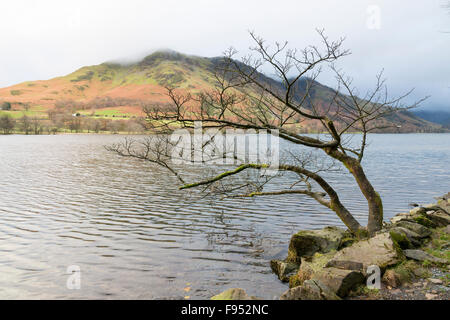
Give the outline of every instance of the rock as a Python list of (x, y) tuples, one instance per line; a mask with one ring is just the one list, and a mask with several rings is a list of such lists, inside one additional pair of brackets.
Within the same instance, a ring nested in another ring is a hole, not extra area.
[(398, 222), (402, 220), (408, 219), (410, 217), (408, 216), (394, 216), (394, 217), (390, 219), (390, 221), (392, 224), (396, 224)]
[(436, 211), (427, 215), (426, 217), (436, 224), (439, 227), (445, 227), (450, 224), (450, 215), (446, 213), (445, 214), (442, 210), (440, 211)]
[(363, 271), (363, 267), (364, 267), (362, 263), (354, 261), (334, 260), (330, 261), (326, 264), (326, 267), (334, 267), (339, 269), (350, 270)]
[(450, 234), (450, 225), (447, 225), (447, 226), (444, 231), (446, 232), (444, 233)]
[(322, 270), (328, 262), (334, 255), (335, 251), (334, 250), (326, 254), (316, 253), (311, 257), (302, 257), (300, 267), (296, 275), (291, 277), (289, 282), (291, 287), (302, 285), (304, 281), (309, 280), (313, 277), (314, 274)]
[(415, 222), (426, 227), (431, 228), (436, 228), (437, 226), (438, 225), (434, 222), (430, 220), (430, 219), (423, 215), (417, 215), (413, 217), (412, 217)]
[(416, 207), (410, 210), (410, 215), (422, 214), (426, 214), (425, 213), (427, 209), (422, 207)]
[(435, 294), (427, 293), (426, 292), (425, 297), (427, 300), (432, 300), (434, 299), (439, 295)]
[(217, 295), (212, 297), (211, 300), (257, 300), (258, 298), (252, 296), (248, 296), (244, 289), (238, 288), (231, 288)]
[(330, 260), (329, 265), (343, 263), (337, 261), (351, 261), (363, 264), (363, 271), (366, 272), (368, 266), (372, 265), (376, 265), (383, 270), (389, 266), (398, 264), (404, 258), (400, 250), (396, 245), (388, 232), (384, 232), (377, 235), (370, 239), (358, 242), (351, 246), (352, 247), (345, 248), (335, 254), (335, 256)]
[(272, 271), (277, 275), (280, 280), (284, 282), (288, 282), (289, 281), (289, 277), (295, 274), (298, 268), (298, 264), (297, 264), (286, 262), (279, 260), (271, 260), (270, 263)]
[(335, 227), (327, 227), (320, 230), (301, 231), (291, 237), (289, 246), (287, 262), (295, 263), (299, 264), (301, 261), (301, 257), (313, 256), (315, 252), (324, 253), (338, 249), (345, 234), (345, 230)]
[(431, 255), (421, 250), (415, 249), (407, 249), (409, 250), (404, 250), (403, 252), (407, 258), (419, 261), (424, 261), (426, 260), (432, 263), (441, 264), (445, 264), (448, 262), (444, 259), (442, 259)]
[(443, 197), (442, 199), (439, 199), (436, 206), (448, 213), (450, 213), (450, 199), (448, 198)]
[(340, 298), (329, 288), (325, 285), (319, 281), (315, 280), (306, 280), (302, 285), (290, 289), (285, 292), (280, 296), (280, 300), (340, 300)]
[(419, 278), (423, 278), (426, 274), (428, 274), (427, 270), (426, 269), (421, 267), (416, 267), (418, 268), (414, 268), (412, 271), (415, 276)]
[(430, 278), (426, 280), (428, 280), (428, 281), (434, 284), (439, 285), (443, 284), (443, 282), (441, 279), (431, 278)]
[(405, 228), (413, 232), (419, 236), (415, 236), (415, 237), (420, 238), (425, 238), (429, 237), (432, 233), (432, 231), (428, 228), (420, 224), (408, 221), (401, 221), (396, 224), (399, 227)]
[(390, 269), (384, 273), (382, 280), (384, 284), (385, 283), (388, 286), (396, 288), (401, 286), (402, 284), (401, 276), (394, 271), (396, 270)]
[(331, 267), (329, 268), (324, 268), (320, 271), (314, 274), (313, 280), (317, 280), (321, 282), (331, 289), (336, 295), (340, 297), (345, 297), (353, 289), (364, 282), (365, 278), (361, 271), (349, 270), (344, 270)]
[(417, 237), (414, 237), (415, 234), (409, 230), (401, 227), (395, 227), (390, 229), (390, 235), (393, 240), (403, 249), (409, 249), (414, 247), (420, 245), (420, 241), (414, 240)]
[(339, 248), (340, 249), (351, 246), (353, 243), (357, 242), (357, 239), (355, 238), (346, 237), (342, 239)]
[(394, 224), (402, 220), (407, 219), (411, 219), (411, 216), (409, 212), (402, 212), (397, 214), (392, 218), (390, 220), (392, 224)]

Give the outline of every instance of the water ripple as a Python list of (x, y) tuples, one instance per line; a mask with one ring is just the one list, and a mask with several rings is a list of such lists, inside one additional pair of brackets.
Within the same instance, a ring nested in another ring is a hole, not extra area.
[[(215, 202), (196, 196), (195, 192), (178, 191), (176, 179), (161, 169), (136, 160), (124, 160), (106, 151), (103, 146), (121, 140), (121, 136), (79, 135), (61, 135), (57, 136), (0, 136), (0, 298), (94, 298), (149, 299), (183, 297), (185, 284), (190, 282), (192, 298), (208, 298), (226, 287), (245, 287), (249, 294), (272, 298), (284, 290), (285, 286), (276, 280), (268, 265), (270, 259), (285, 256), (288, 239), (292, 233), (305, 228), (320, 228), (326, 225), (342, 225), (336, 216), (310, 199), (293, 195), (253, 199), (227, 199)], [(449, 191), (450, 173), (446, 164), (450, 155), (450, 135), (372, 135), (364, 164), (367, 174), (383, 198), (386, 219), (407, 208), (410, 202), (429, 203), (433, 198)], [(350, 177), (330, 173), (328, 177), (342, 196), (342, 200), (363, 224), (367, 218), (367, 205)], [(80, 265), (82, 273), (82, 290), (68, 290), (66, 268), (71, 265)], [(194, 177), (198, 170), (194, 168), (190, 174)]]

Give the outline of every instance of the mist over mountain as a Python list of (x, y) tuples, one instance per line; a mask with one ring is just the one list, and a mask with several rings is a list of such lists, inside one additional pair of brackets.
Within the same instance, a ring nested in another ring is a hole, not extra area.
[[(131, 62), (118, 61), (108, 62), (97, 65), (83, 67), (68, 75), (47, 80), (29, 81), (8, 87), (0, 89), (0, 103), (6, 102), (12, 105), (11, 114), (23, 112), (25, 108), (35, 116), (45, 119), (49, 110), (56, 108), (70, 108), (69, 112), (80, 112), (90, 116), (105, 116), (113, 114), (125, 117), (134, 117), (143, 116), (142, 109), (142, 104), (163, 103), (169, 102), (166, 92), (165, 86), (169, 85), (174, 86), (183, 91), (198, 92), (212, 89), (216, 82), (214, 71), (223, 59), (219, 57), (210, 58), (187, 55), (172, 50), (166, 49), (157, 51), (137, 61)], [(444, 130), (442, 123), (438, 122), (431, 116), (421, 117), (419, 113), (401, 112), (380, 119), (384, 126), (391, 127), (384, 132), (435, 132)], [(329, 105), (333, 98), (334, 90), (315, 81), (310, 93), (310, 102), (320, 109)], [(294, 89), (297, 101), (305, 94), (307, 78), (299, 80)], [(281, 83), (259, 72), (258, 76), (272, 87), (283, 90)], [(316, 130), (314, 123), (306, 121), (298, 126), (298, 130), (312, 132)], [(308, 103), (304, 106), (308, 109)]]

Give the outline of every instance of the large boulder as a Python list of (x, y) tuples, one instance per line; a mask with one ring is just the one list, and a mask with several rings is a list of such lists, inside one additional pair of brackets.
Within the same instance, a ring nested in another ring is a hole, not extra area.
[(399, 247), (393, 240), (391, 236), (388, 232), (378, 234), (367, 240), (357, 242), (350, 247), (345, 248), (337, 252), (331, 260), (330, 259), (329, 265), (335, 265), (353, 262), (362, 264), (364, 273), (366, 272), (368, 267), (375, 264), (383, 270), (388, 267), (397, 264), (404, 259), (404, 257)]
[(390, 229), (390, 234), (394, 241), (403, 249), (411, 249), (422, 245), (423, 240), (431, 236), (432, 232), (429, 228), (419, 223), (409, 220), (404, 219), (394, 224)]
[(316, 280), (306, 280), (302, 285), (294, 288), (289, 289), (280, 296), (280, 300), (340, 300), (340, 298), (328, 287), (320, 281)]
[(291, 276), (295, 274), (298, 269), (298, 264), (283, 261), (279, 260), (271, 260), (270, 263), (272, 271), (277, 275), (280, 280), (284, 282), (288, 282), (290, 277)]
[(334, 255), (335, 251), (334, 250), (326, 254), (316, 253), (311, 257), (302, 257), (300, 267), (296, 275), (290, 277), (289, 283), (291, 287), (302, 285), (304, 281), (309, 280), (318, 272), (322, 270)]
[(403, 249), (409, 249), (413, 248), (418, 247), (422, 244), (421, 239), (422, 241), (422, 237), (418, 234), (413, 231), (410, 231), (412, 230), (401, 227), (394, 227), (389, 230), (392, 239)]
[(433, 211), (435, 210), (431, 210), (427, 212), (426, 213), (426, 217), (433, 222), (439, 227), (444, 227), (448, 225), (450, 225), (450, 215), (443, 211), (444, 210)]
[(298, 232), (291, 237), (288, 253), (287, 262), (300, 264), (302, 257), (311, 257), (317, 252), (322, 253), (326, 253), (339, 248), (343, 239), (346, 237), (346, 230), (336, 227), (327, 227), (320, 230), (307, 230)]
[(421, 250), (415, 249), (409, 249), (403, 251), (405, 255), (408, 259), (412, 259), (414, 260), (423, 262), (424, 261), (428, 261), (435, 264), (448, 264), (448, 261), (444, 259), (436, 257), (425, 252)]
[(403, 220), (412, 218), (409, 212), (402, 212), (397, 214), (392, 218), (390, 220), (392, 224), (398, 223), (396, 222)]
[(409, 260), (398, 265), (391, 269), (386, 270), (383, 276), (382, 281), (387, 285), (394, 288), (399, 287), (406, 283), (410, 282), (415, 276), (420, 277), (426, 272), (416, 261)]
[(427, 217), (426, 214), (422, 214), (424, 215), (416, 215), (411, 217), (413, 221), (419, 224), (429, 228), (436, 228), (438, 225)]
[(448, 193), (442, 197), (438, 198), (437, 206), (446, 212), (450, 214), (450, 192)]
[(414, 222), (406, 221), (401, 221), (395, 224), (399, 227), (405, 228), (415, 233), (415, 238), (422, 239), (431, 236), (432, 232), (430, 229), (420, 224)]
[(384, 274), (382, 279), (383, 283), (384, 283), (389, 286), (395, 288), (400, 287), (404, 282), (402, 277), (401, 274), (400, 274), (393, 269), (388, 269)]
[(313, 280), (317, 280), (323, 283), (328, 287), (340, 297), (345, 297), (350, 291), (363, 283), (365, 279), (365, 277), (361, 271), (351, 270), (346, 270), (335, 268), (329, 267), (331, 268), (324, 268), (318, 272), (313, 275)]
[(247, 294), (244, 289), (238, 288), (230, 288), (232, 289), (228, 289), (221, 293), (217, 295), (212, 297), (211, 300), (258, 300), (258, 298), (251, 296), (247, 295)]

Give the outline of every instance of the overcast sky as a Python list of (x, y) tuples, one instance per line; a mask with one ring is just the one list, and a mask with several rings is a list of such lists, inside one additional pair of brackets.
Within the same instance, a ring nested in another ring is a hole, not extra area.
[[(278, 0), (238, 0), (215, 1), (199, 0), (180, 1), (168, 0), (65, 0), (1, 0), (0, 5), (0, 86), (8, 86), (22, 81), (44, 79), (67, 74), (80, 67), (120, 59), (134, 59), (161, 48), (168, 48), (185, 53), (203, 56), (219, 56), (229, 45), (245, 53), (251, 44), (247, 30), (253, 30), (269, 41), (289, 41), (291, 47), (301, 48), (306, 45), (318, 42), (315, 28), (324, 28), (331, 39), (346, 36), (345, 46), (354, 53), (341, 61), (339, 65), (355, 78), (354, 83), (363, 89), (373, 83), (376, 72), (384, 68), (393, 94), (399, 94), (411, 88), (416, 88), (413, 98), (432, 95), (426, 104), (426, 108), (450, 110), (450, 12), (441, 7), (446, 0), (371, 1), (361, 0), (334, 1), (330, 0), (298, 1)], [(320, 80), (325, 84), (333, 86), (330, 75), (324, 74)]]

